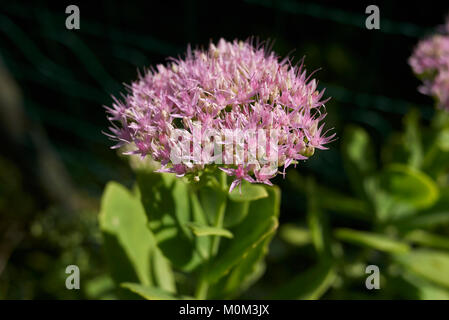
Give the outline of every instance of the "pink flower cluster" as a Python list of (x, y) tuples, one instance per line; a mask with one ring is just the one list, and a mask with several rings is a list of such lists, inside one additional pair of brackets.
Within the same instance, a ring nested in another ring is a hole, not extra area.
[[(302, 65), (293, 67), (288, 59), (280, 61), (274, 53), (261, 46), (255, 46), (249, 41), (237, 41), (229, 42), (222, 39), (216, 45), (211, 43), (207, 50), (188, 50), (184, 59), (170, 59), (167, 65), (158, 65), (129, 86), (129, 91), (122, 101), (115, 99), (112, 108), (107, 107), (108, 117), (112, 124), (109, 136), (118, 142), (116, 148), (128, 143), (136, 147), (131, 153), (150, 157), (161, 163), (161, 172), (171, 172), (181, 176), (192, 173), (195, 178), (206, 166), (213, 165), (215, 159), (212, 150), (196, 162), (190, 157), (184, 157), (182, 161), (174, 164), (171, 157), (173, 150), (178, 148), (181, 140), (175, 131), (183, 130), (182, 139), (196, 137), (207, 129), (220, 133), (231, 130), (264, 132), (269, 136), (272, 131), (278, 132), (275, 146), (266, 145), (266, 149), (277, 150), (276, 168), (265, 161), (247, 162), (247, 154), (261, 140), (245, 138), (239, 146), (232, 142), (236, 148), (244, 152), (243, 160), (218, 166), (229, 175), (235, 177), (231, 190), (245, 180), (254, 183), (263, 183), (271, 185), (270, 179), (280, 172), (278, 167), (284, 166), (283, 174), (289, 165), (299, 160), (305, 160), (314, 153), (314, 149), (328, 149), (324, 146), (331, 141), (336, 134), (329, 135), (323, 131), (325, 114), (323, 108), (322, 92), (317, 91), (317, 82), (306, 75)], [(237, 151), (226, 151), (225, 158), (236, 160)]]
[(441, 34), (436, 34), (419, 42), (412, 55), (409, 59), (409, 63), (415, 74), (419, 75), (423, 80), (423, 85), (419, 87), (419, 91), (424, 94), (434, 97), (438, 103), (438, 107), (449, 111), (449, 19), (448, 17), (446, 24), (440, 28)]

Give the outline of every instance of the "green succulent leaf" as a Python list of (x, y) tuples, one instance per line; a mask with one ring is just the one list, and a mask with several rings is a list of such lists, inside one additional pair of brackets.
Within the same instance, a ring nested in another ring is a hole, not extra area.
[(407, 217), (394, 222), (397, 227), (404, 230), (420, 228), (431, 228), (436, 226), (447, 225), (449, 224), (449, 209), (448, 211), (432, 212), (427, 212), (417, 215), (411, 217)]
[(439, 194), (439, 189), (435, 182), (428, 176), (422, 172), (409, 166), (398, 164), (394, 164), (387, 167), (381, 174), (379, 178), (380, 186), (393, 201), (419, 209), (427, 208), (433, 205), (438, 200)]
[(87, 281), (84, 287), (85, 293), (88, 299), (92, 299), (96, 300), (112, 298), (111, 295), (115, 289), (115, 285), (114, 281), (109, 274), (104, 274), (88, 280)]
[(268, 194), (264, 186), (250, 183), (243, 181), (241, 188), (241, 194), (239, 187), (235, 188), (229, 195), (229, 199), (236, 202), (254, 201), (260, 199), (268, 197)]
[(199, 192), (199, 199), (205, 215), (209, 224), (212, 225), (216, 220), (216, 215), (221, 204), (226, 200), (227, 193), (222, 192), (218, 192), (216, 188), (215, 189), (209, 186), (206, 186), (201, 188), (198, 192)]
[(342, 241), (382, 251), (389, 253), (403, 253), (408, 252), (410, 248), (407, 244), (390, 238), (384, 235), (375, 233), (358, 231), (356, 230), (344, 228), (340, 228), (335, 230), (334, 234), (336, 238)]
[(170, 174), (139, 171), (137, 174), (137, 178), (140, 200), (144, 207), (148, 221), (148, 225), (155, 237), (158, 246), (165, 257), (170, 261), (172, 265), (184, 271), (191, 271), (200, 265), (203, 260), (197, 247), (199, 241), (208, 241), (196, 239), (186, 224), (191, 221), (202, 223), (206, 221), (203, 213), (199, 211), (196, 205), (192, 200), (187, 183), (183, 179), (179, 179)]
[[(190, 192), (190, 197), (193, 217), (194, 221), (193, 223), (200, 225), (207, 225), (208, 221), (207, 222), (207, 217), (199, 200), (196, 192), (192, 190)], [(207, 260), (210, 254), (212, 242), (210, 237), (198, 237), (194, 240), (196, 240), (196, 247), (198, 252), (203, 259), (203, 260)]]
[(423, 300), (449, 300), (449, 290), (424, 279), (409, 272), (405, 271), (402, 275), (403, 279), (408, 282), (409, 286), (414, 289), (410, 291), (410, 288), (406, 288), (407, 292), (402, 293), (408, 298), (406, 299), (414, 300), (418, 299)]
[(139, 200), (134, 196), (126, 188), (115, 182), (110, 182), (107, 185), (102, 198), (100, 215), (99, 216), (100, 227), (104, 237), (106, 251), (106, 255), (113, 277), (118, 283), (126, 281), (137, 281), (147, 285), (153, 284), (151, 277), (151, 255), (156, 247), (156, 242), (153, 235), (147, 226), (147, 219), (142, 205)]
[(307, 228), (301, 227), (291, 224), (285, 224), (280, 227), (279, 234), (280, 238), (286, 242), (292, 245), (300, 247), (311, 243), (311, 237), (310, 232)]
[(248, 254), (230, 271), (228, 275), (220, 280), (215, 287), (215, 291), (217, 292), (219, 297), (232, 298), (243, 292), (261, 277), (265, 270), (265, 266), (263, 259), (267, 253), (268, 249), (268, 244), (270, 243), (272, 236), (269, 236), (254, 248), (248, 252)]
[(404, 139), (407, 142), (403, 144), (408, 152), (408, 162), (411, 167), (418, 168), (421, 166), (423, 159), (423, 150), (420, 132), (421, 130), (419, 124), (419, 110), (414, 109), (404, 117), (405, 133)]
[(190, 222), (186, 225), (190, 228), (191, 228), (194, 234), (199, 237), (204, 236), (212, 236), (210, 235), (220, 236), (228, 238), (233, 238), (233, 234), (230, 231), (223, 228), (214, 227), (202, 225), (198, 223)]
[(430, 247), (444, 249), (449, 250), (449, 238), (446, 236), (437, 235), (423, 230), (413, 230), (405, 235), (404, 239), (409, 242), (420, 245)]
[(250, 202), (250, 201), (237, 202), (235, 201), (229, 200), (226, 206), (226, 210), (224, 218), (223, 225), (225, 228), (229, 228), (235, 226), (241, 222), (247, 216), (249, 208)]
[(310, 179), (307, 182), (307, 192), (308, 196), (307, 211), (307, 220), (310, 231), (311, 237), (312, 242), (318, 254), (318, 255), (327, 257), (331, 255), (331, 247), (327, 220), (323, 213), (319, 204), (319, 200), (316, 191), (316, 185), (314, 180)]
[(267, 190), (270, 196), (251, 202), (247, 216), (241, 223), (231, 230), (235, 237), (220, 248), (218, 255), (211, 265), (206, 275), (207, 280), (211, 283), (218, 281), (222, 277), (229, 273), (235, 266), (242, 262), (244, 258), (262, 242), (274, 233), (278, 225), (278, 220), (280, 200), (280, 192), (278, 188), (272, 187)]
[(414, 274), (441, 286), (449, 289), (449, 273), (446, 271), (449, 270), (449, 255), (447, 252), (430, 250), (428, 249), (417, 249), (396, 257), (398, 262)]
[(160, 288), (167, 291), (167, 292), (176, 293), (176, 286), (174, 274), (172, 270), (171, 265), (167, 258), (163, 255), (159, 248), (152, 251), (151, 260), (152, 264), (153, 278), (156, 285)]
[(141, 203), (138, 197), (124, 187), (117, 183), (111, 182), (106, 187), (102, 200), (101, 211), (99, 217), (101, 229), (104, 237), (106, 249), (106, 255), (113, 278), (118, 283), (129, 281), (137, 281), (145, 285), (157, 286), (169, 292), (176, 292), (175, 282), (173, 273), (170, 262), (165, 257), (157, 246), (156, 240), (148, 225), (147, 216)]
[(344, 160), (345, 170), (349, 178), (354, 191), (361, 196), (365, 197), (365, 194), (363, 182), (364, 178), (374, 173), (376, 167), (376, 163), (374, 155), (374, 149), (370, 138), (367, 132), (363, 128), (355, 126), (350, 126), (344, 131), (342, 142), (342, 149)]

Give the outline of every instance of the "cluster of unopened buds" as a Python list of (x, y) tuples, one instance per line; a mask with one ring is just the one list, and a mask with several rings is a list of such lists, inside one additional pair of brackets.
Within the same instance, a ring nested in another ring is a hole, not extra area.
[(331, 141), (336, 134), (328, 135), (323, 122), (325, 116), (323, 91), (318, 91), (316, 81), (307, 77), (302, 65), (292, 66), (289, 59), (282, 60), (262, 46), (255, 46), (249, 41), (237, 41), (229, 42), (222, 39), (215, 46), (212, 42), (206, 50), (188, 50), (184, 59), (170, 59), (167, 65), (160, 65), (144, 74), (128, 88), (129, 92), (122, 101), (116, 100), (112, 107), (107, 107), (108, 117), (112, 124), (109, 136), (118, 142), (115, 147), (126, 145), (136, 146), (130, 153), (150, 157), (161, 164), (160, 172), (171, 172), (179, 176), (190, 175), (197, 181), (201, 172), (209, 166), (216, 166), (234, 178), (231, 190), (244, 180), (271, 185), (270, 180), (279, 173), (284, 174), (287, 167), (313, 155), (315, 149), (327, 149), (325, 145)]
[(434, 97), (438, 103), (438, 107), (449, 111), (449, 18), (448, 18), (445, 25), (440, 28), (440, 32), (429, 37), (419, 42), (412, 55), (409, 60), (409, 62), (415, 74), (421, 77), (423, 81), (423, 85), (419, 87), (419, 91), (424, 94)]

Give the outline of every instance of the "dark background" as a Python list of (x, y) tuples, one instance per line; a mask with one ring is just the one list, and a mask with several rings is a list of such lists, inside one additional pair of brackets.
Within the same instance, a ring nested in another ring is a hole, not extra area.
[[(295, 63), (304, 56), (308, 72), (320, 69), (315, 75), (321, 88), (326, 88), (326, 97), (332, 97), (326, 106), (328, 112), (327, 123), (340, 135), (346, 124), (355, 123), (367, 128), (378, 147), (393, 131), (401, 128), (403, 115), (411, 108), (418, 106), (425, 120), (433, 114), (432, 99), (416, 92), (419, 82), (413, 75), (407, 61), (416, 42), (443, 22), (449, 7), (444, 1), (407, 3), (398, 1), (345, 3), (333, 1), (195, 1), (177, 2), (167, 1), (118, 2), (106, 1), (37, 1), (29, 2), (11, 1), (0, 4), (1, 113), (0, 190), (0, 298), (71, 298), (77, 295), (58, 288), (49, 273), (75, 257), (85, 262), (94, 276), (101, 274), (104, 267), (101, 257), (101, 239), (94, 229), (100, 196), (106, 181), (117, 180), (129, 186), (133, 184), (133, 176), (126, 161), (109, 148), (112, 144), (102, 132), (107, 130), (108, 125), (102, 105), (111, 105), (111, 95), (117, 96), (124, 91), (122, 83), (129, 83), (137, 78), (137, 70), (166, 61), (167, 56), (182, 55), (187, 45), (203, 46), (222, 37), (228, 40), (254, 38), (273, 41), (273, 50), (281, 56), (290, 55)], [(320, 181), (343, 190), (348, 189), (337, 140), (328, 151), (318, 151), (313, 159), (299, 166), (300, 174), (313, 175)], [(281, 221), (295, 221), (303, 204), (301, 200), (281, 177), (275, 181), (283, 190)], [(80, 7), (81, 30), (66, 30), (65, 25), (65, 9), (71, 3)], [(365, 9), (371, 3), (380, 7), (381, 30), (365, 29)], [(281, 269), (276, 269), (265, 276), (273, 279)]]

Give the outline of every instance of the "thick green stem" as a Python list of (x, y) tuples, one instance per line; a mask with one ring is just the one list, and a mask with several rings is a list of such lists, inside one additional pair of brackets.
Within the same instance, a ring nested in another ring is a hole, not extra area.
[[(220, 195), (221, 199), (220, 203), (219, 203), (215, 219), (214, 227), (220, 228), (223, 226), (223, 222), (226, 208), (227, 196), (226, 191), (227, 193), (227, 179), (226, 174), (225, 172), (221, 172), (220, 181), (222, 191)], [(215, 236), (212, 238), (211, 251), (211, 258), (215, 256), (217, 254), (219, 246), (220, 238), (220, 236)]]
[[(218, 212), (217, 213), (216, 222), (213, 227), (216, 227), (221, 228), (223, 225), (224, 216), (226, 208), (226, 201), (223, 201), (219, 208)], [(218, 252), (220, 240), (220, 236), (215, 236), (212, 238), (211, 249), (211, 257), (215, 257)]]
[[(220, 236), (213, 236), (211, 243), (211, 252), (208, 263), (204, 267), (201, 273), (199, 281), (196, 289), (195, 298), (202, 300), (207, 298), (207, 295), (209, 284), (205, 278), (205, 273), (206, 273), (211, 260), (217, 255), (219, 247), (220, 240)], [(227, 177), (225, 172), (221, 172), (220, 179), (220, 185), (221, 189), (218, 195), (220, 200), (218, 205), (214, 223), (213, 226), (220, 228), (223, 226), (224, 217), (226, 209), (227, 197)]]
[[(196, 286), (195, 298), (199, 300), (203, 300), (207, 298), (208, 289), (209, 285), (204, 276), (204, 272), (201, 273), (200, 278), (197, 287)], [(202, 269), (207, 271), (207, 267), (206, 267)]]

